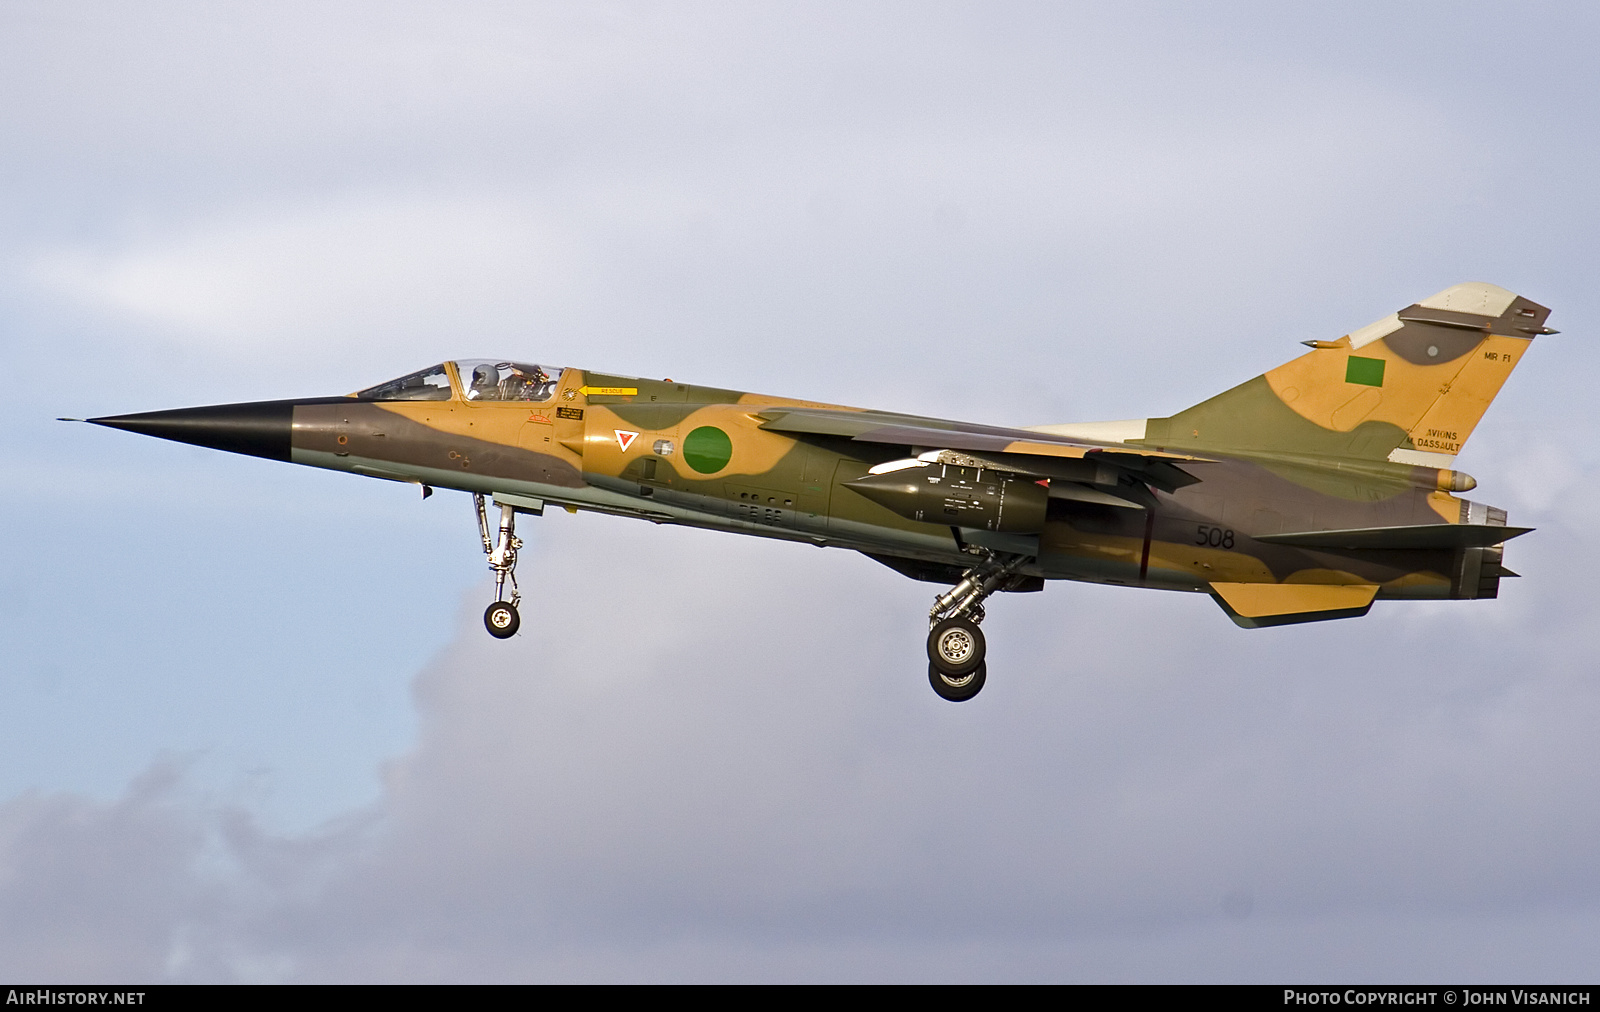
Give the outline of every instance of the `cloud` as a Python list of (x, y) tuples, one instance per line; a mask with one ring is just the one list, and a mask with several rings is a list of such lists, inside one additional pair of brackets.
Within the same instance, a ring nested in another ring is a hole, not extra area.
[(572, 296), (582, 270), (573, 257), (573, 244), (557, 229), (538, 221), (529, 208), (510, 201), (376, 195), (363, 199), (316, 207), (277, 208), (166, 238), (116, 256), (65, 250), (40, 256), (30, 271), (36, 283), (113, 312), (142, 318), (178, 339), (227, 358), (306, 362), (327, 348), (381, 339), (389, 354), (408, 346), (413, 357), (424, 358), (442, 320), (453, 319), (457, 330), (469, 334), (505, 316), (534, 316), (551, 302)]
[(218, 897), (199, 873), (198, 858), (205, 841), (205, 826), (170, 797), (177, 770), (159, 765), (133, 783), (123, 798), (109, 805), (71, 796), (24, 795), (0, 805), (0, 965), (15, 977), (49, 981), (104, 982), (153, 979), (164, 972), (176, 927), (206, 909)]
[[(1097, 371), (1136, 369), (1160, 387), (1182, 373), (1171, 366), (1176, 337), (1210, 311), (1217, 288), (1263, 293), (1270, 307), (1290, 292), (1271, 292), (1269, 274), (1242, 286), (1243, 269), (1300, 242), (1301, 230), (1325, 221), (1345, 252), (1367, 247), (1371, 235), (1339, 224), (1343, 208), (1363, 201), (1382, 209), (1412, 187), (1439, 188), (1442, 167), (1424, 158), (1399, 177), (1376, 170), (1368, 149), (1389, 132), (1432, 137), (1431, 151), (1456, 145), (1421, 109), (1352, 110), (1315, 93), (1261, 110), (1261, 119), (1205, 125), (1165, 119), (1135, 125), (1085, 116), (1041, 125), (1026, 121), (922, 123), (913, 118), (888, 132), (848, 122), (799, 129), (779, 125), (686, 145), (682, 137), (587, 138), (572, 144), (561, 166), (532, 169), (525, 179), (404, 180), (176, 213), (130, 235), (31, 248), (20, 256), (29, 293), (70, 312), (89, 310), (134, 335), (132, 340), (235, 367), (301, 372), (309, 362), (353, 385), (373, 382), (446, 356), (508, 353), (762, 388), (831, 382), (812, 395), (884, 403), (885, 382), (902, 409), (945, 410), (950, 396), (970, 383), (949, 371), (907, 369), (906, 360), (932, 350), (963, 359), (981, 341), (992, 353), (984, 384), (1017, 399), (1017, 379), (1060, 367), (1060, 357), (1094, 345), (1098, 336), (1119, 336), (1116, 359), (1095, 355), (1080, 360), (1087, 381), (1073, 386), (1091, 399), (1105, 386)], [(1018, 407), (1013, 422), (1063, 421), (1058, 407)], [(1387, 305), (1360, 310), (1363, 316), (1320, 325), (1320, 337), (1352, 328)], [(832, 360), (846, 354), (873, 383), (854, 380)], [(1037, 402), (1063, 396), (1023, 380), (1024, 394)], [(781, 357), (771, 347), (803, 347), (806, 353)]]
[[(592, 348), (644, 350), (644, 371), (726, 368), (713, 382), (769, 383), (788, 368), (766, 348), (798, 345), (868, 357), (864, 372), (894, 378), (896, 396), (946, 402), (963, 380), (898, 376), (911, 356), (961, 357), (978, 340), (1000, 356), (995, 373), (1031, 376), (1048, 365), (1029, 348), (1064, 352), (1093, 335), (1138, 333), (1120, 364), (1163, 382), (1173, 341), (1225, 291), (1263, 311), (1304, 300), (1296, 279), (1273, 291), (1282, 256), (1316, 233), (1322, 254), (1361, 270), (1392, 245), (1388, 217), (1424, 200), (1475, 192), (1455, 153), (1482, 143), (1432, 101), (1345, 67), (1286, 73), (1268, 61), (1224, 61), (1169, 38), (1183, 29), (1152, 19), (1018, 9), (999, 17), (955, 6), (930, 20), (921, 10), (750, 13), (735, 5), (690, 7), (671, 15), (626, 4), (585, 13), (534, 7), (512, 17), (418, 5), (399, 19), (356, 5), (281, 16), (246, 8), (199, 43), (196, 30), (108, 12), (109, 26), (85, 36), (45, 13), (22, 19), (10, 74), (41, 101), (12, 109), (23, 143), (14, 169), (40, 205), (120, 194), (102, 214), (58, 210), (84, 225), (17, 231), (15, 260), (30, 289), (68, 312), (87, 307), (163, 349), (280, 369), (313, 356), (364, 383), (450, 355), (529, 349), (579, 363)], [(1348, 329), (1391, 309), (1387, 301), (1331, 326)], [(1410, 138), (1406, 159), (1387, 157), (1393, 137)], [(101, 162), (60, 144), (91, 145)], [(107, 35), (140, 43), (95, 47)]]
[[(845, 554), (583, 517), (547, 519), (526, 556), (527, 626), (510, 644), (483, 635), (481, 590), (463, 602), (456, 639), (435, 657), (406, 652), (416, 631), (361, 584), (374, 544), (423, 554), (416, 529), (351, 496), (345, 584), (307, 595), (304, 571), (242, 555), (238, 527), (163, 526), (191, 567), (166, 569), (156, 547), (104, 592), (130, 623), (208, 593), (222, 615), (198, 638), (173, 621), (142, 655), (118, 641), (81, 666), (136, 668), (145, 700), (184, 691), (220, 740), (274, 737), (273, 748), (311, 753), (309, 730), (252, 699), (321, 707), (301, 682), (227, 663), (232, 651), (322, 629), (333, 644), (289, 656), (355, 682), (333, 657), (381, 654), (386, 676), (415, 669), (420, 738), (385, 765), (382, 797), (310, 833), (269, 831), (249, 804), (196, 796), (182, 770), (163, 763), (112, 801), (41, 789), (0, 803), (0, 965), (33, 979), (201, 980), (1562, 978), (1589, 971), (1597, 922), (1590, 623), (1592, 461), (1530, 445), (1584, 446), (1570, 405), (1586, 403), (1582, 350), (1529, 361), (1527, 427), (1491, 446), (1485, 492), (1543, 530), (1512, 545), (1502, 601), (1381, 606), (1363, 621), (1246, 634), (1205, 599), (1067, 585), (995, 602), (990, 686), (970, 705), (941, 704), (926, 687), (920, 637), (931, 590)], [(1543, 191), (1505, 140), (1521, 109), (1573, 109), (1554, 77), (1431, 68), (1504, 34), (1498, 19), (1395, 63), (1393, 38), (1434, 36), (1341, 11), (1335, 26), (1240, 16), (1110, 18), (1088, 8), (680, 9), (623, 6), (505, 18), (484, 7), (252, 9), (225, 23), (194, 17), (29, 15), (6, 39), (7, 221), (7, 295), (48, 320), (19, 373), (61, 382), (63, 361), (95, 361), (99, 388), (151, 396), (175, 349), (249, 375), (242, 396), (274, 396), (267, 368), (350, 389), (446, 356), (499, 352), (1002, 423), (1167, 411), (1277, 363), (1300, 337), (1332, 337), (1452, 282), (1588, 264), (1578, 190)], [(333, 502), (307, 484), (185, 483), (90, 466), (42, 437), (28, 488), (102, 488), (123, 496), (279, 499), (286, 544)], [(225, 602), (191, 565), (218, 543), (258, 585)], [(15, 626), (41, 654), (87, 627), (35, 612)], [(83, 306), (137, 335), (97, 344), (73, 331)], [(1554, 217), (1581, 224), (1544, 251), (1516, 240)], [(1581, 325), (1582, 288), (1529, 292)], [(128, 711), (96, 681), (78, 680), (126, 732)], [(317, 743), (354, 738), (330, 702)], [(159, 544), (142, 518), (115, 533)], [(205, 381), (163, 376), (200, 401)]]
[[(1405, 976), (1407, 967), (1467, 980), (1537, 965), (1570, 976), (1578, 950), (1532, 943), (1549, 930), (1595, 931), (1600, 889), (1589, 860), (1595, 775), (1587, 729), (1600, 717), (1600, 696), (1586, 676), (1587, 631), (1541, 615), (1542, 602), (1573, 591), (1577, 577), (1545, 574), (1531, 597), (1434, 609), (1387, 605), (1362, 623), (1252, 633), (1235, 630), (1205, 598), (1073, 587), (996, 602), (991, 683), (971, 705), (942, 704), (926, 687), (919, 624), (930, 590), (843, 554), (775, 543), (725, 545), (706, 534), (565, 515), (541, 522), (521, 636), (500, 644), (477, 628), (477, 596), (465, 603), (459, 639), (419, 676), (420, 743), (387, 767), (381, 803), (302, 837), (273, 837), (239, 812), (185, 809), (147, 781), (114, 805), (30, 797), (6, 805), (0, 896), (11, 924), (35, 923), (30, 945), (13, 935), (8, 962), (35, 977), (72, 977), (72, 967), (115, 966), (125, 979), (451, 980), (602, 979), (1235, 979)], [(1529, 629), (1538, 657), (1502, 637), (1508, 622)], [(1494, 939), (1499, 955), (1478, 966), (1460, 955)], [(1407, 938), (1406, 960), (1371, 942)], [(1522, 555), (1541, 569), (1555, 542)], [(1483, 624), (1468, 609), (1511, 611)], [(1127, 637), (1128, 617), (1157, 637)]]

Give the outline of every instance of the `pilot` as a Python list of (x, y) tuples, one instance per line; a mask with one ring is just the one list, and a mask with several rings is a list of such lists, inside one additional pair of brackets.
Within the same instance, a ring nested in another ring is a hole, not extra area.
[(482, 399), (499, 399), (499, 379), (497, 370), (492, 366), (485, 364), (474, 367), (469, 390), (466, 397), (471, 400)]

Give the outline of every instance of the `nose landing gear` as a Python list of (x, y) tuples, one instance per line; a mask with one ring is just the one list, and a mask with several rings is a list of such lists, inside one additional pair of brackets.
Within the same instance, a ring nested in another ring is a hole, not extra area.
[(949, 591), (937, 598), (930, 612), (930, 629), (927, 645), (930, 685), (941, 698), (955, 702), (971, 699), (981, 690), (986, 680), (986, 641), (979, 626), (984, 617), (983, 600), (1009, 582), (1019, 566), (1026, 560), (1025, 556), (1006, 556), (990, 551), (980, 563), (964, 573), (962, 579)]
[[(514, 635), (520, 627), (520, 616), (517, 610), (520, 598), (515, 575), (518, 551), (522, 546), (522, 541), (514, 535), (515, 511), (511, 505), (502, 504), (497, 537), (491, 537), (485, 498), (482, 494), (476, 494), (474, 499), (482, 545), (491, 569), (496, 575), (496, 589), (495, 600), (484, 612), (484, 621), (487, 631), (496, 638), (505, 639)], [(505, 584), (509, 578), (512, 589), (510, 601), (504, 600)]]

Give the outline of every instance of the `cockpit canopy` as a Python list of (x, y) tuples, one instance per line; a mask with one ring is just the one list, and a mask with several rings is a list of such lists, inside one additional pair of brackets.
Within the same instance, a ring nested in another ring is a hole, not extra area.
[(468, 401), (509, 401), (542, 402), (555, 396), (563, 368), (484, 359), (480, 360), (458, 360), (453, 363), (443, 363), (358, 392), (355, 396), (362, 400), (385, 401), (429, 401), (450, 400), (455, 394), (446, 365), (453, 365), (458, 378), (459, 396)]
[(358, 392), (354, 395), (360, 400), (391, 401), (426, 401), (449, 400), (452, 395), (451, 385), (443, 363)]
[(487, 360), (457, 360), (456, 365), (466, 400), (528, 401), (533, 402), (547, 401), (555, 394), (562, 372), (561, 368), (549, 368), (528, 364)]

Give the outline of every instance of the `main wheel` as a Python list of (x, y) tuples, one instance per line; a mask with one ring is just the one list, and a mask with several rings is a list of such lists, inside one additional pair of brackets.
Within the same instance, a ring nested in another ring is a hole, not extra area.
[(507, 601), (497, 601), (489, 606), (484, 613), (484, 623), (489, 633), (497, 638), (503, 639), (511, 637), (517, 632), (520, 625), (520, 617), (515, 607)]
[(930, 662), (944, 674), (951, 677), (964, 676), (976, 670), (984, 661), (986, 646), (983, 634), (977, 625), (966, 618), (952, 617), (937, 623), (930, 631), (928, 641), (928, 655)]
[(980, 662), (976, 669), (963, 676), (951, 676), (943, 674), (936, 665), (929, 663), (929, 682), (936, 694), (947, 701), (960, 702), (973, 698), (984, 686), (986, 679), (986, 663)]

